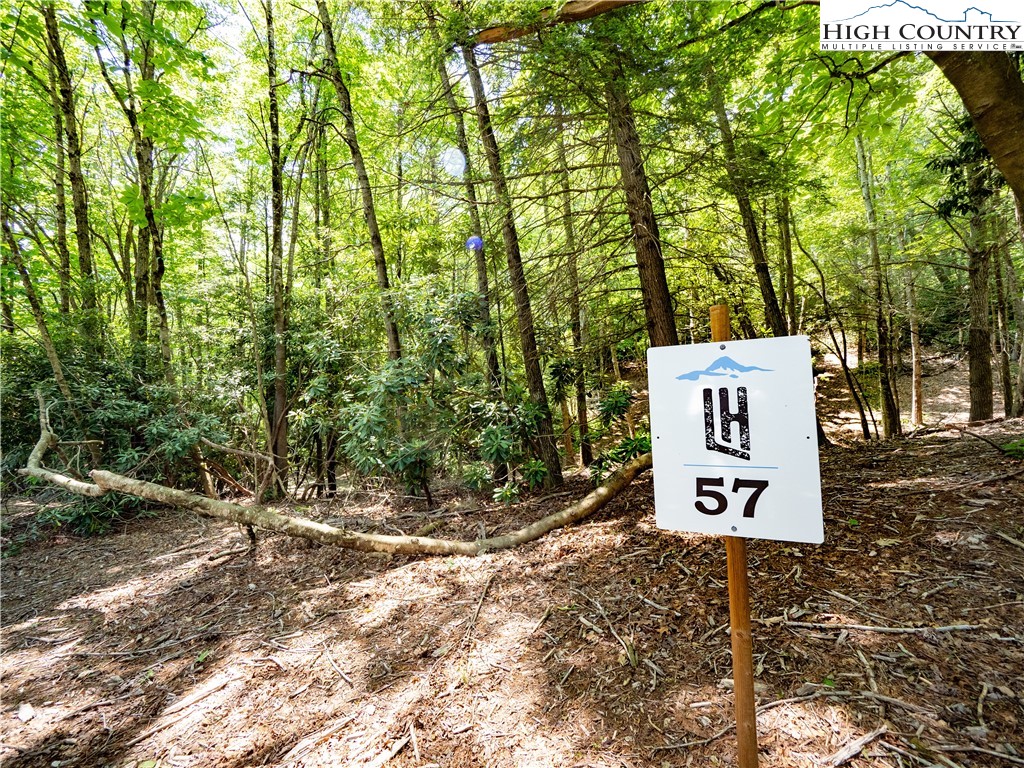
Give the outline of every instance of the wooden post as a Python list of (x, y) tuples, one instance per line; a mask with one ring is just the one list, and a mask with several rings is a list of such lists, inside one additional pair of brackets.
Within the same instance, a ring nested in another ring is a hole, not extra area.
[[(738, 759), (739, 768), (758, 768), (758, 753), (753, 680), (752, 642), (746, 547), (745, 538), (725, 536), (726, 545), (733, 669), (735, 713), (737, 727)], [(732, 340), (728, 305), (720, 304), (710, 307), (711, 333), (712, 341), (723, 342)]]

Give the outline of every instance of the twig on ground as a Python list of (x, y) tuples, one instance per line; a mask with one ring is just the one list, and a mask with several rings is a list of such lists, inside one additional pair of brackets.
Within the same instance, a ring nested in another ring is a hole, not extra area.
[(296, 760), (309, 752), (320, 743), (326, 740), (343, 729), (355, 719), (356, 715), (351, 715), (336, 723), (301, 739), (289, 752), (285, 754), (281, 760), (283, 764)]
[(970, 631), (984, 628), (984, 625), (952, 625), (936, 627), (888, 627), (854, 624), (837, 624), (791, 621), (786, 621), (783, 625), (805, 629), (817, 629), (852, 630), (873, 632), (887, 634), (917, 634), (931, 632), (937, 632), (941, 633), (959, 631)]
[(863, 749), (866, 746), (887, 732), (887, 727), (883, 725), (871, 732), (855, 740), (826, 758), (824, 762), (829, 765), (838, 766), (842, 765), (858, 755)]
[(1024, 550), (1024, 541), (1022, 541), (999, 531), (993, 531), (993, 534), (1002, 539)]
[(394, 743), (394, 745), (386, 752), (382, 754), (370, 763), (368, 768), (378, 768), (384, 765), (399, 753), (410, 741), (410, 734), (406, 735)]
[(233, 682), (242, 679), (241, 675), (231, 676), (226, 678), (179, 700), (163, 711), (161, 716), (166, 716), (175, 713), (193, 705), (223, 688)]
[(549, 604), (542, 615), (529, 634), (532, 635), (536, 633), (544, 623), (550, 615), (553, 607)]
[(409, 728), (409, 733), (415, 759), (417, 763), (421, 763), (421, 756), (419, 751), (415, 732), (414, 721), (410, 719)]
[(482, 590), (477, 604), (466, 631), (459, 646), (467, 644), (470, 640), (485, 598), (495, 574), (492, 573), (488, 578)]
[(1014, 764), (1020, 765), (1024, 765), (1024, 759), (993, 750), (973, 745), (941, 745), (934, 747), (937, 751), (946, 752), (962, 752), (983, 754), (999, 758)]
[(960, 432), (982, 441), (988, 444), (997, 450), (1001, 454), (1005, 456), (1006, 453), (1001, 446), (990, 439), (972, 432), (964, 428), (954, 427)]
[(340, 667), (336, 664), (327, 648), (326, 643), (322, 642), (324, 649), (324, 654), (331, 666), (335, 671), (350, 687), (354, 688), (354, 684), (348, 675), (340, 669)]

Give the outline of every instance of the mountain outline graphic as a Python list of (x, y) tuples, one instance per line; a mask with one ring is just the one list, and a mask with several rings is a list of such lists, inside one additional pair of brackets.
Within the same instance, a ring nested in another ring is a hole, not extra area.
[(751, 372), (770, 372), (774, 369), (767, 369), (755, 366), (746, 366), (739, 363), (727, 356), (722, 356), (717, 359), (706, 368), (687, 372), (675, 377), (678, 380), (698, 381), (702, 376), (717, 377), (727, 376), (731, 378), (738, 378), (739, 374)]
[(893, 0), (893, 2), (871, 6), (860, 13), (847, 18), (837, 19), (832, 22), (849, 22), (873, 12), (881, 10), (900, 6), (921, 12), (940, 22), (953, 24), (966, 23), (968, 14), (973, 11), (988, 17), (989, 23), (1012, 23), (1012, 20), (994, 20), (992, 13), (972, 5), (964, 9), (962, 19), (945, 19), (923, 7), (901, 0)]

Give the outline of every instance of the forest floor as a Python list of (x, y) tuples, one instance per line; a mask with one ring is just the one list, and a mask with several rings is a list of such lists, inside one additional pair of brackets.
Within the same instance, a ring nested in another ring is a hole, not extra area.
[[(724, 546), (718, 538), (663, 532), (654, 527), (651, 476), (647, 472), (596, 516), (518, 549), (473, 557), (372, 556), (263, 533), (254, 556), (245, 553), (245, 533), (232, 525), (176, 511), (128, 521), (111, 534), (85, 539), (53, 534), (31, 541), (3, 559), (1, 758), (5, 768), (33, 766), (224, 768), (250, 766), (487, 766), (735, 766)], [(854, 442), (837, 375), (819, 388), (823, 416), (836, 444), (821, 453), (826, 539), (822, 547), (753, 540), (749, 544), (761, 766), (1024, 766), (1024, 467), (962, 429), (964, 373), (956, 366), (926, 380), (934, 428), (896, 442)], [(540, 494), (509, 507), (443, 491), (439, 536), (469, 538), (513, 529), (585, 494), (590, 481), (577, 475), (557, 495)], [(380, 489), (292, 510), (362, 530), (411, 531), (427, 522), (419, 504)], [(4, 502), (8, 542), (28, 530), (40, 502), (13, 498)], [(971, 426), (969, 431), (1000, 444), (1024, 436), (1024, 419)], [(844, 747), (864, 743), (845, 763)]]

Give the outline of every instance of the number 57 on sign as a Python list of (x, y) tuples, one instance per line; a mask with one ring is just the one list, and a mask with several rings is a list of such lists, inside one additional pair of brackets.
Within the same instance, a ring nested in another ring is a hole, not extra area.
[(648, 349), (649, 388), (657, 526), (665, 529), (744, 537), (815, 543), (824, 541), (810, 348), (807, 336), (788, 337), (653, 348)]

